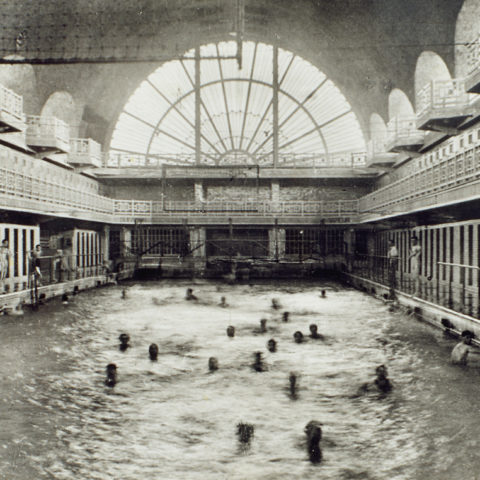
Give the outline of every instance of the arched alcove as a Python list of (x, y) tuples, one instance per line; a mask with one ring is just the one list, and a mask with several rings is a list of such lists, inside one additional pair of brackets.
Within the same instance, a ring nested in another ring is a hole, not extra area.
[(395, 88), (390, 92), (388, 102), (388, 106), (389, 120), (395, 117), (414, 116), (414, 110), (412, 105), (408, 97), (402, 90)]
[[(37, 89), (37, 81), (34, 69), (31, 65), (23, 64), (17, 64), (13, 65), (3, 64), (0, 67), (0, 84), (1, 84), (23, 97), (24, 112), (27, 114), (38, 114), (40, 107)], [(15, 57), (6, 57), (6, 59), (20, 59), (22, 58), (17, 56)]]
[(387, 134), (387, 128), (385, 123), (382, 117), (378, 113), (373, 113), (370, 117), (369, 128), (370, 126), (370, 139), (375, 142), (378, 141), (385, 141)]
[(457, 18), (455, 33), (455, 77), (460, 78), (465, 77), (470, 73), (471, 67), (469, 63), (472, 47), (468, 45), (474, 42), (478, 42), (480, 35), (480, 0), (465, 0)]
[(416, 105), (418, 108), (418, 92), (433, 80), (450, 80), (451, 76), (447, 66), (443, 59), (437, 54), (431, 51), (425, 51), (418, 57), (415, 72), (415, 80)]
[(74, 138), (79, 136), (79, 130), (83, 113), (83, 107), (78, 106), (70, 93), (63, 91), (59, 91), (52, 94), (45, 103), (41, 111), (41, 116), (45, 117), (50, 116), (56, 117), (68, 124), (70, 128), (70, 137)]

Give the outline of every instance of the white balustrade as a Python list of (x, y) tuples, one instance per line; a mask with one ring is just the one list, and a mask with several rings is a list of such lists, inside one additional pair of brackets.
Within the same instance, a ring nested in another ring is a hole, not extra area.
[(408, 145), (419, 141), (423, 141), (424, 136), (424, 132), (417, 130), (416, 123), (416, 117), (412, 115), (410, 116), (395, 116), (387, 123), (387, 143), (390, 145)]
[(448, 80), (433, 80), (428, 83), (418, 92), (416, 97), (417, 103), (417, 119), (430, 112), (433, 114), (437, 111), (447, 115), (449, 110), (466, 109), (476, 96), (465, 92), (465, 79), (450, 79)]
[(92, 139), (88, 138), (72, 138), (70, 141), (70, 146), (69, 163), (87, 165), (98, 167), (102, 167), (102, 158), (101, 145)]
[(467, 45), (467, 56), (468, 74), (470, 75), (474, 73), (480, 69), (480, 34), (478, 37)]
[(23, 107), (23, 97), (17, 94), (11, 90), (0, 84), (0, 110), (12, 116), (17, 120), (21, 122), (25, 121), (24, 120)]
[(27, 118), (27, 144), (33, 147), (59, 149), (64, 152), (68, 152), (70, 148), (69, 138), (69, 125), (55, 117), (33, 116), (29, 115)]
[(406, 176), (361, 198), (359, 202), (359, 213), (369, 214), (374, 213), (382, 214), (392, 213), (392, 207), (408, 200), (428, 195), (480, 179), (480, 128), (475, 128), (464, 132), (456, 138), (454, 142), (449, 142), (448, 146), (443, 145), (415, 160), (416, 168), (413, 172)]

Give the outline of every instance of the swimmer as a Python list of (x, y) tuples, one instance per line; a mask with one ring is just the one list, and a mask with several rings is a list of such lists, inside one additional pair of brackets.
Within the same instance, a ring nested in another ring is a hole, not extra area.
[(297, 376), (292, 372), (291, 371), (289, 378), (289, 388), (290, 394), (292, 398), (296, 398), (297, 378)]
[(278, 300), (279, 299), (273, 298), (271, 301), (271, 308), (274, 308), (272, 309), (277, 310), (281, 308), (281, 306)]
[(188, 288), (186, 292), (185, 300), (190, 301), (197, 301), (198, 299), (193, 293), (193, 292), (192, 288)]
[(266, 324), (267, 320), (265, 319), (261, 319), (260, 322), (260, 328), (259, 333), (266, 333), (267, 331)]
[(380, 391), (384, 393), (388, 393), (392, 388), (392, 387), (391, 383), (387, 377), (387, 368), (383, 365), (381, 365), (376, 368), (376, 373), (377, 377), (374, 382), (376, 386)]
[(300, 331), (296, 331), (293, 336), (294, 337), (294, 341), (299, 344), (302, 343), (303, 343), (304, 339), (303, 333)]
[(222, 296), (219, 304), (220, 307), (224, 308), (228, 307), (228, 304), (226, 302), (226, 297), (224, 296)]
[(218, 370), (219, 366), (218, 365), (218, 361), (216, 357), (210, 357), (208, 361), (208, 365), (210, 373), (215, 371)]
[(251, 439), (254, 435), (254, 426), (250, 424), (244, 423), (241, 423), (237, 424), (237, 434), (241, 443), (249, 443)]
[(321, 292), (321, 298), (326, 298), (326, 290), (322, 289)]
[(289, 321), (289, 317), (290, 313), (288, 311), (284, 311), (286, 312), (283, 312), (282, 316), (282, 320), (283, 322), (287, 322)]
[(312, 420), (306, 425), (304, 430), (307, 438), (306, 439), (307, 452), (312, 463), (320, 463), (322, 459), (322, 452), (319, 443), (322, 437), (322, 432), (321, 423), (317, 421)]
[(151, 361), (157, 361), (159, 348), (158, 350), (158, 345), (154, 343), (152, 343), (149, 347), (149, 356)]
[(127, 299), (128, 295), (127, 294), (127, 289), (125, 288), (123, 288), (121, 292), (121, 298), (123, 299)]
[(62, 302), (64, 305), (68, 305), (69, 301), (69, 298), (67, 293), (64, 293), (62, 296)]
[(106, 373), (107, 377), (105, 381), (105, 385), (109, 387), (114, 387), (116, 384), (117, 380), (117, 376), (116, 370), (117, 372), (117, 368), (116, 364), (112, 363), (107, 365), (106, 369)]
[(235, 335), (235, 327), (233, 326), (228, 326), (226, 332), (228, 337), (233, 338)]
[(252, 368), (257, 372), (264, 372), (266, 369), (265, 365), (264, 365), (261, 352), (255, 352), (254, 355), (254, 363), (252, 364)]
[(130, 347), (129, 342), (130, 338), (128, 334), (124, 333), (121, 333), (119, 337), (120, 342), (119, 349), (121, 351), (125, 351)]
[(459, 365), (466, 366), (468, 362), (468, 357), (470, 353), (475, 354), (477, 353), (470, 347), (472, 343), (472, 339), (474, 338), (474, 333), (468, 330), (464, 330), (461, 335), (463, 340), (457, 344), (453, 349), (451, 353), (451, 363)]
[(269, 339), (267, 343), (267, 349), (270, 351), (268, 352), (275, 353), (277, 350), (277, 342), (273, 339)]
[(392, 390), (393, 387), (390, 381), (387, 377), (387, 368), (383, 365), (381, 365), (376, 368), (376, 377), (373, 383), (366, 383), (361, 386), (358, 391), (357, 396), (369, 392), (373, 387), (375, 390), (379, 390), (383, 393), (387, 393)]
[(324, 340), (325, 338), (324, 336), (318, 333), (318, 328), (316, 324), (312, 324), (309, 326), (310, 334), (310, 338), (315, 339)]

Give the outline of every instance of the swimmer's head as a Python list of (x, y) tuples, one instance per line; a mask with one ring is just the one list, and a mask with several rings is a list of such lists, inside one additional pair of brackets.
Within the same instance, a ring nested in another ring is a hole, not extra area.
[(462, 337), (463, 342), (468, 345), (470, 345), (472, 341), (473, 338), (475, 338), (475, 334), (472, 331), (468, 330), (464, 330), (461, 335)]
[(210, 371), (212, 372), (218, 370), (218, 361), (216, 357), (210, 357), (208, 361), (209, 372)]
[(271, 300), (272, 306), (272, 308), (277, 309), (281, 308), (280, 307), (280, 304), (278, 300), (279, 299), (274, 298)]
[(261, 319), (260, 322), (260, 328), (261, 332), (266, 332), (266, 324), (267, 320), (265, 319)]
[(111, 363), (106, 366), (106, 371), (107, 375), (112, 375), (116, 374), (117, 366), (115, 365), (117, 364)]
[(378, 377), (386, 377), (388, 373), (387, 368), (385, 365), (381, 365), (376, 368), (376, 373)]
[(271, 352), (273, 353), (276, 352), (277, 348), (277, 342), (273, 339), (269, 339), (267, 343), (267, 349)]
[(239, 423), (237, 426), (237, 434), (239, 438), (239, 441), (243, 443), (249, 443), (254, 434), (254, 426), (250, 424), (243, 423)]
[(283, 322), (288, 322), (289, 320), (289, 315), (290, 315), (288, 311), (284, 311), (286, 312), (283, 312), (282, 317)]
[(158, 348), (157, 344), (153, 343), (149, 346), (149, 356), (152, 361), (156, 361), (157, 360), (159, 348)]
[(127, 345), (129, 342), (130, 338), (128, 334), (124, 333), (122, 333), (121, 335), (120, 333), (119, 339), (122, 345)]
[(228, 326), (226, 332), (228, 337), (233, 338), (235, 335), (235, 327), (233, 326)]
[(311, 324), (309, 327), (309, 329), (312, 335), (314, 335), (318, 334), (318, 326), (315, 324)]
[(296, 343), (302, 343), (304, 338), (303, 333), (300, 331), (296, 331), (293, 336)]
[(324, 290), (321, 290), (321, 297), (324, 298), (326, 297), (326, 290), (322, 289)]
[(255, 352), (254, 354), (255, 362), (257, 363), (261, 363), (263, 361), (262, 356), (262, 352)]

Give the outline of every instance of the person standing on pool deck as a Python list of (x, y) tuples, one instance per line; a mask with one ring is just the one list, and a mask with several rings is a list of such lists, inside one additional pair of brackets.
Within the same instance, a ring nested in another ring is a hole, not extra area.
[(414, 282), (414, 291), (413, 296), (418, 295), (419, 291), (419, 281), (420, 265), (421, 251), (421, 247), (418, 243), (418, 239), (415, 235), (412, 238), (412, 244), (409, 257), (410, 261), (411, 273), (411, 277)]
[(0, 294), (3, 293), (4, 284), (6, 276), (8, 271), (10, 259), (12, 255), (9, 249), (9, 244), (8, 239), (4, 239), (1, 244), (0, 249)]
[(388, 276), (390, 291), (390, 297), (392, 300), (395, 296), (396, 280), (396, 274), (398, 266), (399, 255), (398, 250), (393, 240), (389, 240), (389, 249), (387, 254), (388, 264)]

